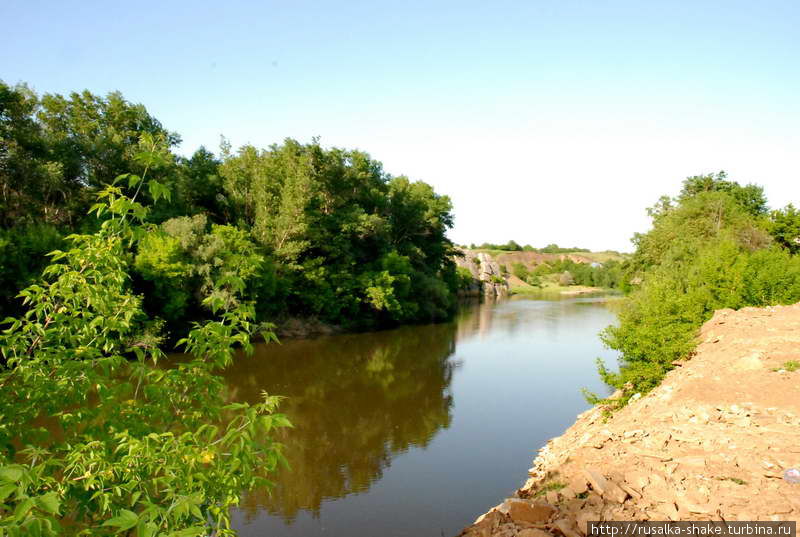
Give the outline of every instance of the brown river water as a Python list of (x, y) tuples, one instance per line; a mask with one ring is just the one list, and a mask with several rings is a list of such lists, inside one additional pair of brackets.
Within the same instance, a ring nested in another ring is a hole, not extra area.
[(615, 365), (614, 353), (604, 349), (596, 333), (616, 320), (602, 297), (537, 300), (516, 297), (505, 301), (465, 305), (452, 323), (406, 327), (378, 332), (339, 335), (258, 346), (254, 356), (238, 358), (225, 375), (235, 399), (256, 402), (262, 390), (287, 397), (281, 408), (296, 426), (281, 436), (291, 468), (272, 478), (276, 483), (270, 494), (264, 492), (247, 495), (234, 515), (234, 526), (241, 536), (451, 536), (522, 485), (536, 450), (571, 424), (577, 414), (589, 407), (580, 391), (581, 386), (606, 395), (608, 391), (598, 378), (594, 364), (598, 356)]

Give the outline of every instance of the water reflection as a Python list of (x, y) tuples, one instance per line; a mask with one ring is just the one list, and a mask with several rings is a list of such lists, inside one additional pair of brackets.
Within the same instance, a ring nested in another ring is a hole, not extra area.
[(507, 301), (465, 304), (453, 323), (407, 327), (383, 332), (343, 335), (259, 346), (254, 357), (237, 359), (226, 375), (232, 398), (257, 401), (262, 390), (287, 397), (282, 407), (297, 427), (280, 433), (292, 469), (275, 476), (271, 495), (261, 492), (244, 497), (240, 511), (234, 513), (233, 525), (243, 537), (269, 535), (273, 537), (380, 535), (387, 537), (453, 534), (519, 486), (536, 448), (564, 430), (587, 405), (579, 390), (582, 386), (601, 394), (605, 389), (593, 364), (598, 355), (613, 365), (615, 355), (603, 347), (596, 334), (615, 319), (599, 297), (549, 297), (548, 301), (514, 297)]
[(241, 504), (249, 520), (262, 509), (289, 522), (293, 521), (299, 510), (308, 510), (317, 516), (323, 501), (365, 491), (379, 478), (394, 456), (413, 447), (426, 447), (437, 431), (450, 426), (453, 402), (449, 389), (453, 373), (458, 363), (448, 360), (455, 348), (456, 324), (442, 324), (424, 328), (412, 327), (378, 333), (342, 335), (259, 347), (252, 358), (239, 360), (226, 374), (232, 396), (239, 400), (257, 401), (262, 390), (288, 397), (281, 407), (295, 425), (294, 429), (283, 432), (281, 438), (291, 470), (275, 476), (276, 485), (269, 496), (265, 492), (248, 495)]

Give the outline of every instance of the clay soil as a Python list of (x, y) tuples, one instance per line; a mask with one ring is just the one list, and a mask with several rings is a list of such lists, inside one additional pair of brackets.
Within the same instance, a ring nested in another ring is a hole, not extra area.
[(789, 306), (718, 311), (702, 328), (696, 353), (670, 372), (658, 388), (609, 416), (598, 406), (580, 415), (572, 427), (541, 449), (525, 485), (515, 495), (484, 515), (462, 532), (462, 536), (578, 537), (585, 534), (588, 520), (800, 520), (800, 484), (792, 484), (783, 477), (787, 469), (800, 468), (800, 370), (792, 371), (800, 360), (800, 304)]

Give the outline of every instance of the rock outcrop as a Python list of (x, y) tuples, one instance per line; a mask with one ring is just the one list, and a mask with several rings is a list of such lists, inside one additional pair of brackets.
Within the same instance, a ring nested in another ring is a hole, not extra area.
[(462, 532), (460, 536), (554, 536), (577, 537), (585, 535), (588, 520), (755, 520), (778, 521), (800, 519), (800, 484), (792, 482), (794, 468), (800, 468), (800, 371), (791, 371), (800, 365), (800, 305), (719, 311), (702, 327), (697, 353), (668, 374), (660, 386), (643, 397), (636, 397), (624, 408), (609, 416), (598, 406), (579, 415), (575, 424), (540, 450), (524, 486), (511, 498), (494, 508)]
[(464, 255), (455, 257), (457, 266), (465, 268), (470, 271), (473, 277), (474, 283), (464, 294), (468, 296), (478, 296), (482, 295), (488, 298), (500, 298), (508, 295), (509, 285), (501, 271), (498, 263), (492, 259), (490, 255), (482, 252), (477, 253), (467, 250), (459, 250)]

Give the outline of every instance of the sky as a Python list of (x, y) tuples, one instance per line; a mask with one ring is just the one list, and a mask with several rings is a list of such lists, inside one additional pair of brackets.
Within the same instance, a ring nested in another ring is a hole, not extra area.
[(664, 194), (676, 195), (685, 177), (725, 170), (733, 181), (762, 184), (773, 208), (800, 202), (800, 11), (799, 1), (611, 1), (378, 1), (124, 2), (5, 0), (0, 3), (0, 80), (13, 84), (23, 81), (40, 93), (65, 93), (87, 89), (100, 95), (118, 89), (130, 102), (141, 103), (168, 129), (183, 136), (179, 152), (188, 156), (201, 145), (217, 152), (222, 134), (236, 147), (249, 143), (264, 148), (289, 136), (305, 143), (319, 136), (323, 145), (365, 150), (390, 173), (428, 182), (453, 200), (455, 224), (449, 235), (456, 243), (508, 242), (631, 251), (630, 237), (649, 228), (645, 209)]

